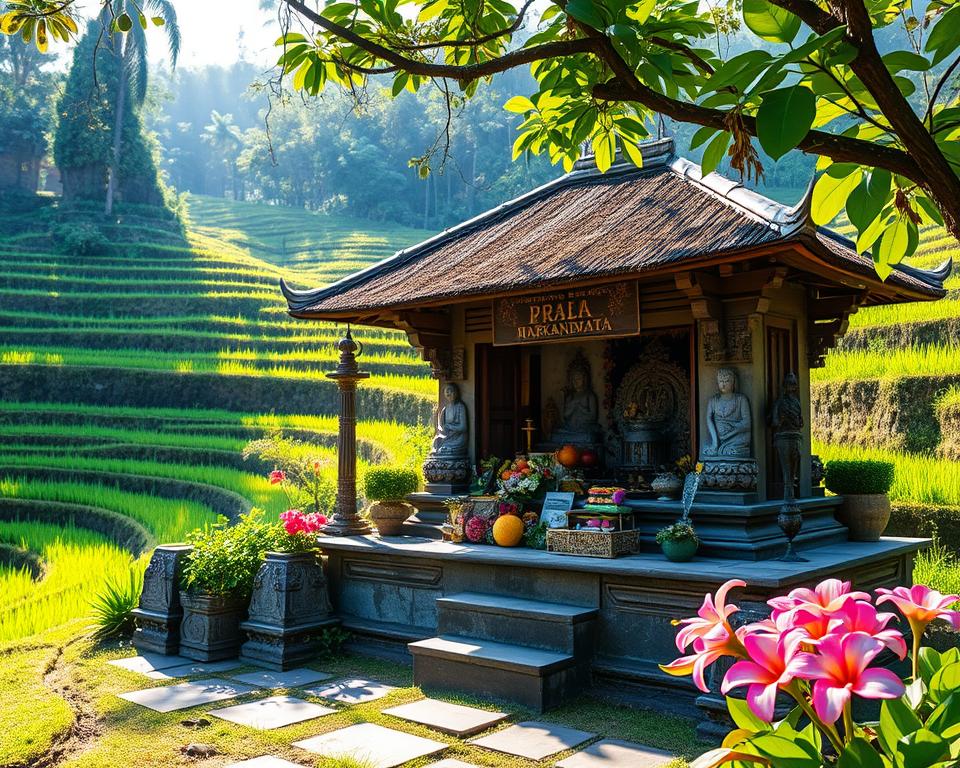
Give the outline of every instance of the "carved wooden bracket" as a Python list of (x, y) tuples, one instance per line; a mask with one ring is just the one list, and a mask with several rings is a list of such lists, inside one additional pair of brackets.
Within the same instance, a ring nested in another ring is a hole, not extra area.
[(465, 351), (463, 347), (454, 347), (451, 342), (451, 320), (449, 310), (416, 310), (397, 314), (395, 322), (398, 327), (405, 331), (411, 344), (420, 352), (421, 358), (431, 366), (431, 374), (433, 378), (446, 381), (457, 381), (465, 379)]
[(760, 294), (757, 299), (754, 314), (766, 314), (769, 310), (773, 299), (776, 293), (783, 285), (789, 270), (787, 266), (779, 266), (769, 271), (765, 281), (760, 289)]
[(684, 293), (689, 299), (693, 317), (698, 320), (710, 320), (721, 321), (723, 317), (723, 304), (716, 296), (718, 286), (716, 284), (717, 280), (714, 276), (697, 272), (682, 272), (675, 275), (675, 284), (678, 290)]
[(855, 313), (867, 298), (867, 291), (850, 294), (822, 296), (815, 290), (811, 290), (808, 302), (808, 352), (807, 356), (809, 367), (814, 368), (823, 366), (825, 357), (847, 330), (850, 316)]

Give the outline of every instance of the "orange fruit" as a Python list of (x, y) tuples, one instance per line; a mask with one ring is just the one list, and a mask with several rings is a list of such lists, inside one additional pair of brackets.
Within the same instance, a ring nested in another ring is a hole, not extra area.
[(505, 547), (510, 547), (517, 546), (522, 540), (524, 528), (521, 518), (510, 514), (500, 516), (494, 523), (493, 528), (493, 537), (496, 544)]
[(511, 471), (509, 470), (504, 470), (501, 474), (501, 480), (505, 481), (509, 480), (512, 475)]

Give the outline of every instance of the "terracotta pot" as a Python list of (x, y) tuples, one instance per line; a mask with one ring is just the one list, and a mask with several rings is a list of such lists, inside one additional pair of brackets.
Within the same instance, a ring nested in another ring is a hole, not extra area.
[(861, 541), (874, 542), (879, 540), (889, 521), (891, 514), (891, 505), (887, 494), (847, 494), (843, 496), (844, 502), (836, 511), (835, 516), (838, 521), (849, 529), (848, 539), (852, 541)]
[(697, 551), (700, 543), (692, 538), (679, 541), (665, 541), (661, 544), (661, 548), (664, 554), (670, 561), (677, 562), (686, 562), (693, 558)]
[(375, 525), (380, 536), (395, 536), (402, 534), (402, 525), (413, 512), (412, 506), (404, 502), (396, 501), (380, 501), (372, 504), (368, 511), (369, 518)]

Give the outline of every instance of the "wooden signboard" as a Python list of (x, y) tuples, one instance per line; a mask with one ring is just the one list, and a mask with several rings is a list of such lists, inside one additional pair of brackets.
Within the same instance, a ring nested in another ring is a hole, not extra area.
[(611, 337), (638, 334), (640, 326), (637, 282), (625, 281), (617, 283), (495, 299), (492, 308), (495, 346), (559, 341), (597, 337)]

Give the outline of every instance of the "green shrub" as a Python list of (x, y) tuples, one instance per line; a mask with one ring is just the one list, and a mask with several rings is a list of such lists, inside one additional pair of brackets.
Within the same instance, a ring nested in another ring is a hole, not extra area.
[(409, 494), (415, 492), (419, 485), (419, 474), (414, 470), (401, 467), (376, 467), (368, 470), (364, 480), (365, 495), (368, 500), (383, 501), (402, 500)]
[(134, 562), (131, 566), (127, 579), (107, 582), (100, 593), (93, 599), (92, 608), (95, 629), (93, 635), (99, 639), (115, 637), (127, 637), (132, 635), (135, 626), (132, 611), (138, 604), (143, 585), (143, 568)]
[(873, 460), (832, 460), (825, 465), (824, 484), (829, 490), (838, 495), (851, 494), (885, 494), (891, 489), (895, 475), (895, 468), (892, 462)]
[(232, 526), (225, 518), (211, 526), (196, 530), (187, 537), (187, 543), (194, 545), (184, 564), (181, 579), (182, 588), (190, 591), (242, 598), (248, 597), (252, 591), (254, 577), (262, 562), (266, 551), (275, 549), (280, 536), (285, 535), (279, 525), (263, 522), (260, 510), (254, 510), (242, 516)]
[(58, 245), (63, 252), (76, 256), (86, 256), (101, 253), (110, 245), (109, 241), (97, 225), (87, 222), (73, 222), (56, 225), (53, 230), (52, 235)]
[(927, 504), (898, 501), (892, 503), (892, 514), (885, 535), (911, 537), (934, 538), (951, 549), (960, 551), (960, 507), (948, 505)]

